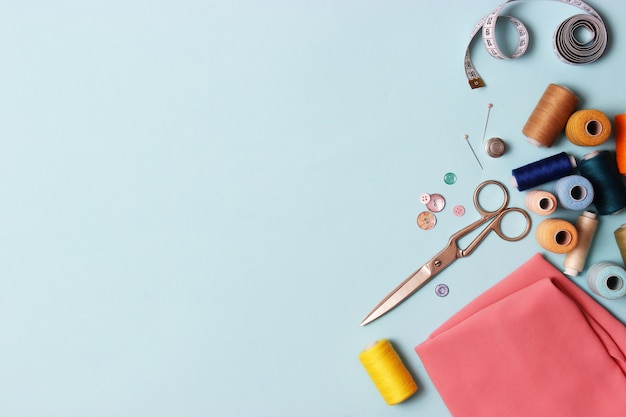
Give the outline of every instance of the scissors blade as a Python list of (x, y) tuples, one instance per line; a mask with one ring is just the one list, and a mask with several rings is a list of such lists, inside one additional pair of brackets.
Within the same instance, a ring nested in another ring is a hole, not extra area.
[(433, 270), (430, 262), (420, 268), (403, 281), (403, 282), (384, 298), (381, 301), (361, 322), (359, 326), (363, 326), (371, 322), (385, 314), (407, 298), (435, 276), (438, 271)]

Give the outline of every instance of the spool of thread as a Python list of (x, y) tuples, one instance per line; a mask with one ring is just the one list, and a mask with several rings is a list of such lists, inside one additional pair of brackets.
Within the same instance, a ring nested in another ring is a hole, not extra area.
[(594, 199), (594, 188), (591, 182), (583, 176), (574, 174), (558, 179), (554, 185), (553, 193), (556, 197), (560, 206), (569, 210), (584, 210), (592, 204)]
[(626, 175), (626, 113), (615, 115), (614, 119), (615, 127), (615, 139), (616, 159), (618, 171), (621, 175)]
[(615, 299), (623, 297), (626, 293), (626, 271), (623, 267), (611, 262), (598, 262), (590, 267), (587, 276), (587, 282), (591, 290), (596, 294), (607, 299)]
[(605, 142), (611, 136), (611, 124), (609, 119), (605, 114), (598, 110), (592, 109), (586, 109), (574, 112), (569, 118), (566, 125), (565, 130), (566, 137), (574, 144), (580, 146), (596, 146)]
[(576, 224), (576, 228), (578, 235), (578, 241), (576, 245), (571, 251), (566, 254), (563, 264), (565, 274), (571, 276), (577, 276), (584, 268), (589, 250), (596, 231), (598, 222), (596, 213), (585, 211), (579, 216)]
[(617, 228), (614, 232), (614, 236), (622, 258), (625, 265), (626, 263), (626, 224), (622, 224), (621, 226)]
[(536, 146), (549, 148), (553, 145), (561, 131), (563, 130), (568, 120), (578, 103), (578, 99), (574, 93), (566, 87), (551, 83), (549, 84), (536, 106), (533, 110), (521, 132), (527, 137), (528, 142)]
[(525, 201), (526, 206), (528, 210), (534, 213), (538, 214), (542, 216), (546, 216), (552, 214), (556, 210), (558, 203), (556, 197), (551, 193), (547, 191), (538, 190), (534, 190), (529, 192), (526, 196)]
[(417, 385), (390, 342), (386, 338), (375, 342), (367, 346), (359, 355), (359, 359), (385, 401), (389, 405), (394, 405), (404, 401), (413, 395), (418, 389)]
[(512, 170), (512, 177), (511, 181), (514, 187), (521, 191), (573, 174), (577, 164), (576, 159), (572, 156), (562, 152), (551, 156), (528, 164)]
[(505, 142), (501, 138), (495, 137), (491, 137), (485, 145), (485, 151), (490, 157), (497, 158), (501, 157), (505, 153), (506, 147)]
[(566, 220), (555, 218), (550, 218), (541, 222), (538, 226), (536, 232), (536, 237), (537, 241), (542, 248), (554, 253), (561, 254), (569, 252), (577, 245), (578, 239), (578, 233), (575, 226)]
[(595, 151), (585, 155), (579, 164), (579, 173), (589, 180), (593, 186), (595, 195), (593, 202), (599, 214), (603, 215), (608, 214), (616, 214), (622, 212), (626, 207), (626, 186), (618, 172), (615, 160), (611, 152), (607, 150)]

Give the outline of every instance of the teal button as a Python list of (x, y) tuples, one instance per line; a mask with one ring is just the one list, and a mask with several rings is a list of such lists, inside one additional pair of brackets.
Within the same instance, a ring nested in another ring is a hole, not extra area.
[(456, 183), (457, 177), (454, 173), (450, 172), (449, 172), (445, 174), (444, 178), (444, 182), (449, 185)]

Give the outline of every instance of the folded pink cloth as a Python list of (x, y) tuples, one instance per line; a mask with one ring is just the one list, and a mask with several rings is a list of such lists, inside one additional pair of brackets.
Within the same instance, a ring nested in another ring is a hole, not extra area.
[(456, 417), (579, 417), (626, 417), (626, 331), (626, 327), (593, 299), (537, 253), (522, 266), (471, 302), (445, 323), (415, 349), (435, 386), (452, 415)]

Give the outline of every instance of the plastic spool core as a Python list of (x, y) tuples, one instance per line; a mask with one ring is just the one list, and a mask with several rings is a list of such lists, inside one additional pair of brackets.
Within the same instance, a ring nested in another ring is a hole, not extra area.
[(585, 128), (586, 132), (590, 135), (593, 136), (597, 136), (601, 134), (603, 130), (603, 126), (602, 125), (599, 121), (595, 120), (591, 120), (586, 123)]
[(610, 290), (615, 291), (622, 289), (623, 283), (619, 276), (608, 276), (606, 280), (606, 285)]
[(559, 245), (562, 246), (566, 246), (570, 244), (572, 240), (572, 237), (570, 233), (566, 231), (562, 230), (562, 231), (557, 232), (554, 238), (555, 242)]
[(574, 200), (579, 201), (584, 200), (587, 196), (587, 191), (584, 187), (577, 185), (573, 187), (572, 187), (570, 191), (570, 195)]
[(541, 198), (539, 202), (539, 207), (543, 210), (548, 211), (552, 209), (553, 207), (553, 201), (548, 198)]

